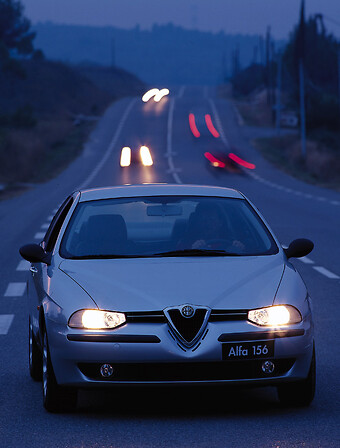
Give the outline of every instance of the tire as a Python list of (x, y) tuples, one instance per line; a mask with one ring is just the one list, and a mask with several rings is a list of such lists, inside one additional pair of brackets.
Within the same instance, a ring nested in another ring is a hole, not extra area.
[(310, 405), (313, 400), (315, 394), (316, 374), (316, 364), (315, 349), (313, 346), (313, 353), (310, 367), (308, 375), (306, 379), (304, 380), (292, 383), (288, 383), (283, 385), (277, 386), (277, 391), (279, 399), (282, 405), (286, 406), (297, 407), (306, 407)]
[(46, 329), (43, 334), (43, 344), (42, 367), (42, 380), (43, 404), (46, 410), (53, 413), (67, 411), (71, 411), (76, 408), (77, 400), (77, 388), (68, 388), (59, 386), (56, 380), (51, 360)]
[(41, 350), (37, 343), (34, 335), (30, 317), (29, 318), (29, 369), (30, 375), (34, 381), (42, 381), (42, 355)]

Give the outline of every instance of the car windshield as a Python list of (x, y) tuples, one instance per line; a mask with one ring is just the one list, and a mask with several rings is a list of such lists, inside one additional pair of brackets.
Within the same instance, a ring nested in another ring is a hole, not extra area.
[(79, 203), (68, 225), (61, 244), (60, 253), (61, 257), (78, 259), (101, 258), (199, 256), (233, 256), (270, 255), (278, 252), (278, 248), (267, 228), (246, 200), (230, 198), (186, 196), (158, 196), (156, 197), (140, 197), (98, 200)]

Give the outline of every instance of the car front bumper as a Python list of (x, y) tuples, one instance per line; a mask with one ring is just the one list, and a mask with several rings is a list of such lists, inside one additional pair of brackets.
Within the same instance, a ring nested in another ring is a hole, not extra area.
[[(312, 357), (314, 340), (312, 320), (310, 314), (300, 324), (278, 329), (266, 329), (253, 325), (246, 321), (236, 322), (216, 322), (208, 324), (208, 330), (193, 348), (184, 347), (172, 334), (167, 323), (148, 324), (144, 323), (129, 323), (116, 330), (110, 331), (93, 331), (75, 330), (51, 320), (46, 321), (51, 358), (57, 381), (61, 385), (84, 387), (101, 387), (127, 384), (131, 385), (146, 384), (202, 384), (223, 383), (228, 384), (273, 385), (290, 381), (297, 381), (307, 377)], [(268, 358), (264, 357), (227, 360), (222, 357), (222, 345), (226, 343), (246, 343), (250, 341), (255, 344), (274, 341), (274, 354)], [(110, 364), (113, 368), (113, 374), (107, 379), (100, 374), (100, 367), (104, 364)], [(262, 366), (265, 361), (273, 361), (274, 371), (270, 373), (263, 373)]]

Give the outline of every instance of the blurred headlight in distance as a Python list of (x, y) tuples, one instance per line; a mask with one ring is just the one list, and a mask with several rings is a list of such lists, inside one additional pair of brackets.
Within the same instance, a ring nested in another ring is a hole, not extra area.
[(112, 329), (118, 327), (126, 322), (126, 318), (124, 313), (96, 310), (79, 310), (73, 314), (70, 318), (68, 323), (69, 327), (73, 328), (92, 329)]
[(154, 96), (159, 93), (159, 89), (155, 88), (151, 89), (143, 95), (142, 100), (143, 102), (147, 102)]
[(159, 90), (154, 97), (154, 101), (157, 102), (158, 102), (165, 96), (169, 95), (170, 91), (166, 88), (163, 89)]
[(141, 146), (140, 149), (140, 155), (142, 163), (145, 166), (149, 166), (153, 165), (153, 162), (151, 154), (149, 148), (145, 146)]
[(258, 325), (265, 326), (279, 326), (298, 323), (302, 320), (300, 312), (294, 307), (289, 305), (279, 305), (258, 309), (252, 310), (248, 312), (248, 320)]
[(127, 147), (123, 147), (121, 153), (120, 161), (120, 165), (121, 167), (125, 167), (130, 166), (131, 162), (131, 148)]

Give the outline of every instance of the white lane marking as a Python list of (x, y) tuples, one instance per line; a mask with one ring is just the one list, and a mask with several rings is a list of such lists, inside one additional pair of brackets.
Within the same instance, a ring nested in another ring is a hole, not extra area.
[(58, 209), (57, 208), (53, 210), (52, 213), (55, 214), (57, 213)]
[(182, 98), (184, 94), (185, 88), (186, 90), (186, 86), (182, 86), (179, 91), (178, 98)]
[(8, 332), (14, 318), (14, 315), (12, 314), (7, 314), (9, 315), (3, 314), (5, 315), (0, 315), (0, 335), (6, 335)]
[(127, 119), (129, 114), (137, 100), (137, 98), (133, 98), (126, 108), (122, 117), (119, 123), (115, 133), (108, 148), (99, 162), (94, 169), (81, 185), (77, 189), (83, 189), (91, 183), (98, 173), (103, 167), (109, 158), (116, 144), (125, 123)]
[(299, 260), (304, 263), (307, 264), (314, 264), (314, 261), (310, 259), (305, 256), (305, 257), (300, 258)]
[(244, 126), (244, 120), (238, 109), (234, 103), (233, 102), (233, 106), (237, 119), (238, 125), (240, 126)]
[(227, 148), (229, 151), (230, 149), (230, 145), (228, 140), (224, 132), (224, 131), (218, 112), (214, 102), (212, 99), (209, 99), (209, 102), (212, 109), (215, 123), (218, 131), (223, 142)]
[(41, 240), (44, 238), (45, 234), (44, 232), (39, 232), (35, 234), (34, 239)]
[[(267, 180), (263, 178), (259, 175), (249, 170), (242, 170), (245, 172), (251, 177), (256, 180), (276, 189), (283, 191), (287, 193), (296, 195), (304, 198), (317, 200), (321, 202), (326, 202), (330, 204), (338, 206), (340, 205), (340, 201), (334, 200), (330, 200), (324, 197), (318, 196), (314, 196), (310, 194), (288, 188), (283, 186)], [(209, 101), (211, 105), (213, 111), (214, 119), (215, 120), (217, 129), (220, 134), (222, 140), (225, 144), (228, 150), (230, 149), (230, 145), (224, 133), (223, 127), (216, 107), (214, 102), (210, 99)]]
[(48, 227), (49, 229), (50, 223), (46, 223), (42, 225), (41, 228), (42, 229), (46, 229), (47, 231)]
[(24, 282), (12, 282), (14, 283), (9, 283), (4, 295), (6, 297), (21, 297), (24, 293), (26, 289), (26, 283)]
[(203, 97), (206, 99), (208, 99), (208, 86), (205, 86), (204, 89), (203, 93)]
[(251, 177), (257, 181), (272, 187), (278, 190), (280, 190), (290, 194), (293, 194), (300, 197), (307, 199), (311, 199), (316, 200), (322, 202), (326, 202), (330, 204), (338, 206), (340, 205), (340, 201), (338, 201), (330, 200), (324, 197), (316, 196), (296, 190), (291, 189), (267, 180), (263, 178), (257, 174), (248, 170), (245, 172)]
[(177, 184), (182, 184), (182, 182), (177, 172), (178, 171), (175, 167), (173, 162), (172, 155), (174, 154), (172, 151), (172, 135), (173, 119), (175, 103), (175, 99), (173, 98), (170, 103), (168, 118), (167, 133), (167, 148), (165, 156), (167, 157), (169, 167), (169, 171), (167, 172), (171, 173), (174, 179)]
[(333, 273), (327, 269), (323, 267), (317, 266), (313, 266), (313, 270), (314, 269), (325, 276), (330, 279), (340, 279), (340, 277), (337, 275)]
[(29, 270), (30, 266), (30, 262), (29, 262), (25, 260), (21, 260), (18, 265), (16, 269), (18, 271), (25, 271)]
[(52, 215), (50, 215), (49, 217), (48, 215), (47, 222), (51, 222), (52, 221), (54, 216)]

